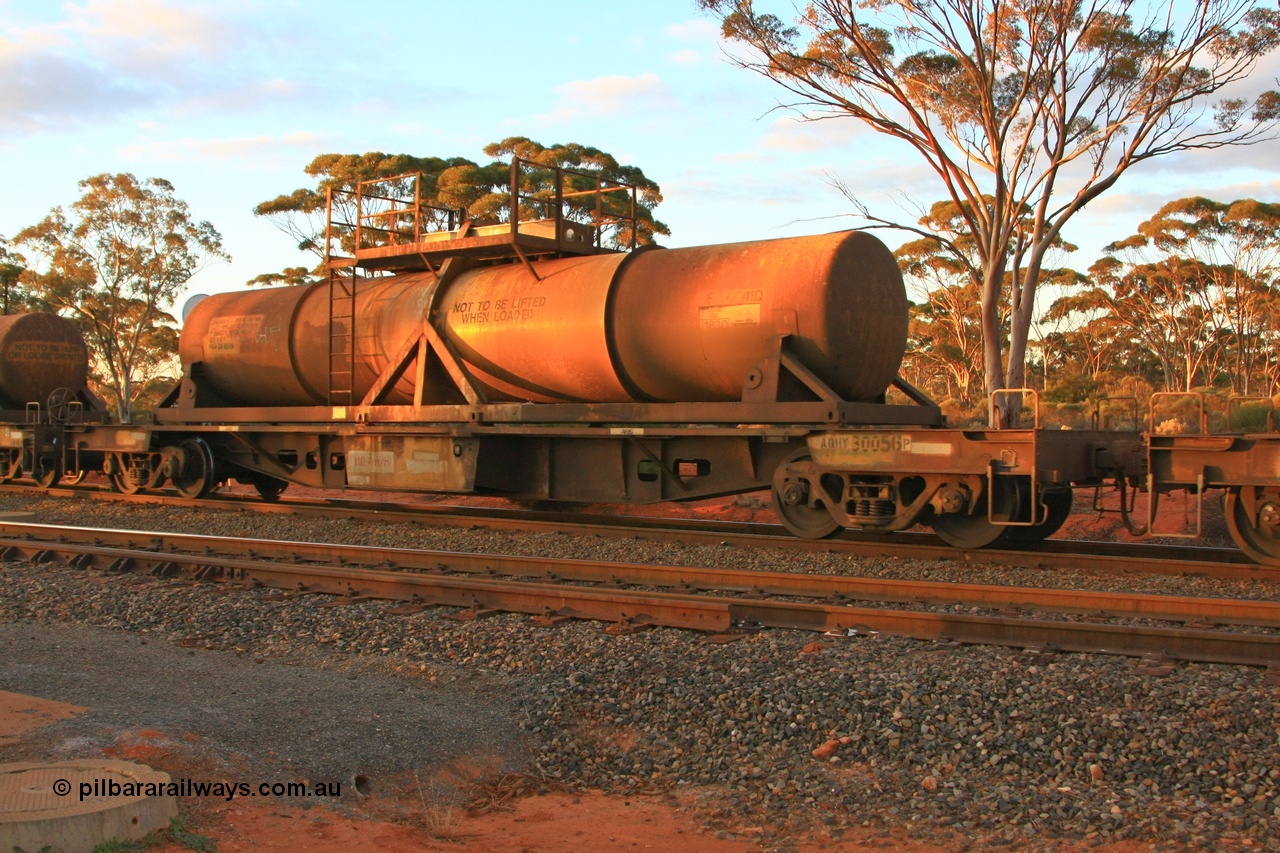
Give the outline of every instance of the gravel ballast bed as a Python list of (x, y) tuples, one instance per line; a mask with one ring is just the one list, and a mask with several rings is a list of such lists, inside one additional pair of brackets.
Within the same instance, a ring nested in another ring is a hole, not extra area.
[[(1062, 837), (1094, 842), (1127, 837), (1205, 848), (1248, 841), (1256, 848), (1280, 851), (1280, 746), (1276, 729), (1278, 688), (1265, 685), (1262, 671), (1238, 667), (1183, 665), (1164, 678), (1137, 675), (1127, 659), (1073, 654), (1030, 665), (1011, 649), (937, 646), (889, 637), (825, 640), (800, 632), (772, 631), (724, 645), (701, 644), (694, 633), (662, 629), (617, 638), (586, 622), (539, 630), (517, 615), (460, 624), (433, 610), (409, 617), (386, 616), (387, 604), (372, 602), (325, 610), (313, 596), (280, 603), (263, 591), (216, 595), (200, 585), (129, 577), (110, 581), (69, 569), (1, 564), (0, 622), (73, 622), (232, 649), (272, 662), (371, 665), (448, 683), (480, 676), (503, 689), (529, 742), (531, 771), (572, 784), (630, 791), (645, 788), (699, 790), (711, 825), (729, 831), (766, 822), (834, 832), (851, 822), (897, 827), (959, 847), (968, 837), (1029, 846)], [(530, 535), (116, 505), (5, 495), (0, 509), (33, 511), (36, 521), (239, 536), (611, 559), (792, 570), (835, 571), (982, 582), (1038, 583), (1195, 594), (1240, 594), (1243, 583), (1163, 577), (1114, 580), (1079, 573), (1005, 572), (958, 563), (865, 560), (551, 535)], [(831, 740), (842, 741), (825, 760), (811, 752)]]

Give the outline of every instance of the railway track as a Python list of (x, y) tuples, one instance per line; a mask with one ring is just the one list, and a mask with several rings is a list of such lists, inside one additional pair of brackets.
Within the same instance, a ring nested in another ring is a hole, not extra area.
[[(805, 540), (791, 535), (780, 524), (608, 515), (383, 502), (379, 501), (294, 497), (268, 503), (254, 497), (225, 496), (192, 501), (173, 494), (153, 493), (126, 495), (85, 486), (47, 490), (48, 496), (216, 510), (237, 510), (276, 514), (297, 514), (385, 522), (403, 522), (434, 526), (480, 527), (521, 532), (560, 533), (617, 538), (638, 538), (697, 545), (729, 545), (863, 556), (929, 560), (956, 560), (978, 565), (1009, 565), (1048, 569), (1068, 569), (1106, 574), (1163, 574), (1204, 576), (1230, 580), (1280, 581), (1280, 568), (1254, 564), (1237, 550), (1194, 545), (1170, 545), (1049, 539), (1032, 551), (988, 549), (960, 550), (940, 542), (934, 534), (907, 532), (884, 536), (857, 536), (851, 533), (835, 539)], [(31, 488), (7, 485), (0, 490), (31, 494)]]
[(577, 618), (609, 622), (613, 633), (665, 626), (709, 632), (727, 640), (736, 632), (765, 628), (794, 628), (841, 637), (858, 637), (881, 632), (937, 642), (1019, 646), (1043, 656), (1060, 650), (1143, 656), (1161, 665), (1179, 660), (1280, 667), (1280, 602), (912, 581), (475, 554), (6, 523), (0, 525), (0, 558), (7, 562), (53, 563), (117, 573), (141, 572), (280, 589), (287, 595), (321, 594), (335, 596), (334, 605), (382, 598), (402, 602), (395, 612), (408, 613), (434, 606), (460, 607), (459, 618), (476, 618), (503, 611), (529, 614), (544, 625)]

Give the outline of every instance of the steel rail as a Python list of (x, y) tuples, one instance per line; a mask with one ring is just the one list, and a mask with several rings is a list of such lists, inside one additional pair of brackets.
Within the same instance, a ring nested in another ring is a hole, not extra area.
[(189, 553), (238, 555), (247, 552), (256, 558), (293, 561), (332, 562), (356, 567), (498, 575), (779, 596), (810, 597), (843, 600), (901, 602), (935, 606), (952, 605), (1046, 610), (1104, 616), (1188, 622), (1212, 622), (1280, 628), (1280, 602), (1258, 600), (961, 583), (945, 581), (905, 580), (822, 574), (724, 569), (558, 558), (236, 538), (120, 530), (110, 531), (50, 525), (0, 524), (0, 548), (18, 545), (24, 536), (41, 542), (55, 536), (60, 541), (134, 548), (147, 541), (150, 548)]
[(627, 516), (589, 516), (469, 507), (391, 504), (353, 500), (294, 499), (266, 502), (253, 498), (215, 498), (192, 501), (165, 494), (123, 495), (108, 491), (55, 489), (46, 494), (167, 506), (197, 507), (221, 510), (235, 509), (278, 514), (307, 514), (355, 520), (404, 521), (431, 526), (466, 526), (531, 533), (564, 532), (611, 538), (640, 538), (699, 545), (735, 545), (867, 557), (959, 561), (976, 565), (1023, 566), (1045, 569), (1070, 569), (1102, 574), (1192, 574), (1232, 580), (1280, 580), (1280, 568), (1254, 564), (1237, 550), (1199, 546), (1048, 540), (1034, 551), (962, 550), (942, 544), (931, 534), (906, 532), (891, 535), (808, 540), (781, 533), (781, 525)]
[[(1280, 635), (1140, 626), (1104, 625), (1065, 621), (861, 607), (840, 603), (749, 599), (682, 592), (659, 593), (528, 581), (511, 582), (487, 577), (449, 577), (440, 575), (350, 565), (353, 556), (368, 557), (389, 553), (412, 554), (402, 550), (190, 536), (4, 524), (3, 534), (24, 526), (26, 535), (0, 538), (0, 556), (43, 562), (62, 555), (71, 565), (121, 571), (144, 568), (161, 575), (181, 572), (203, 579), (221, 579), (303, 591), (347, 596), (352, 600), (388, 598), (467, 607), (475, 611), (502, 610), (562, 618), (589, 618), (635, 625), (656, 625), (717, 631), (744, 624), (850, 634), (877, 631), (921, 639), (1133, 655), (1161, 655), (1173, 659), (1270, 666), (1280, 663)], [(614, 581), (631, 569), (654, 571), (662, 567), (474, 555), (443, 555), (490, 561), (484, 570), (497, 573), (506, 561), (557, 567), (562, 575), (566, 563), (582, 570), (604, 566)], [(304, 556), (344, 561), (342, 567), (267, 561)], [(103, 541), (129, 535), (146, 539), (150, 547), (108, 546)], [(1267, 606), (1268, 602), (1202, 599), (1214, 605)], [(838, 582), (862, 580), (827, 576), (800, 576)], [(220, 554), (214, 544), (250, 557)], [(748, 573), (714, 570), (717, 574), (737, 577)], [(181, 542), (192, 549), (184, 552), (171, 550)], [(279, 549), (293, 549), (287, 554), (268, 554)]]

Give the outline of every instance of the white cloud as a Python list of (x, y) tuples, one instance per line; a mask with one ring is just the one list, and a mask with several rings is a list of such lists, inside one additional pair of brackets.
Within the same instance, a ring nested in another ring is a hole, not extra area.
[(694, 65), (715, 60), (722, 55), (720, 28), (711, 21), (698, 19), (667, 25), (664, 32), (667, 39), (685, 46), (667, 54), (666, 59), (673, 64), (682, 65)]
[(584, 115), (615, 115), (637, 112), (670, 109), (676, 104), (669, 90), (657, 74), (651, 72), (635, 76), (608, 76), (566, 83), (555, 88), (556, 99), (552, 111), (538, 118), (553, 122), (567, 122)]
[(686, 48), (669, 54), (665, 57), (669, 62), (679, 65), (695, 65), (704, 62), (706, 58), (703, 53), (695, 50)]
[(127, 159), (166, 161), (238, 160), (254, 160), (268, 157), (284, 149), (319, 150), (324, 138), (314, 133), (302, 131), (276, 137), (264, 135), (249, 137), (218, 139), (206, 139), (188, 138), (158, 142), (144, 142), (128, 145), (121, 149), (120, 154)]
[(725, 153), (719, 153), (712, 156), (713, 161), (724, 163), (753, 162), (769, 161), (769, 158), (765, 155), (758, 152), (743, 151), (745, 152)]
[(828, 118), (783, 116), (775, 119), (761, 141), (761, 145), (766, 148), (806, 152), (847, 147), (853, 140), (870, 132), (861, 121), (845, 117)]
[(49, 129), (62, 130), (88, 122), (116, 121), (124, 113), (140, 109), (217, 110), (253, 105), (296, 95), (297, 85), (281, 79), (253, 80), (247, 67), (233, 61), (233, 54), (257, 49), (250, 36), (217, 17), (226, 10), (168, 0), (89, 0), (62, 6), (63, 17), (55, 22), (25, 27), (0, 26), (0, 134), (31, 133)]
[(208, 9), (194, 4), (173, 5), (157, 0), (90, 0), (84, 6), (68, 5), (67, 28), (78, 33), (83, 46), (116, 68), (144, 73), (171, 70), (176, 65), (185, 65), (192, 59), (210, 60), (223, 54), (228, 46), (235, 43), (230, 27), (211, 14)]
[(705, 19), (692, 19), (684, 22), (670, 24), (665, 27), (665, 34), (670, 38), (677, 41), (719, 43), (721, 36), (721, 29), (716, 23)]
[(709, 176), (703, 169), (689, 169), (663, 188), (666, 201), (716, 206), (728, 210), (756, 209), (760, 207), (779, 208), (793, 206), (803, 203), (815, 188), (816, 184), (800, 172), (771, 173), (764, 175), (751, 172), (735, 175), (733, 180)]
[(253, 81), (220, 89), (204, 94), (193, 94), (174, 106), (175, 113), (182, 115), (239, 110), (277, 101), (296, 99), (303, 94), (303, 87), (293, 81), (278, 79)]
[(46, 127), (67, 127), (79, 118), (108, 116), (118, 109), (141, 105), (152, 100), (153, 95), (131, 81), (118, 79), (106, 74), (95, 64), (80, 58), (31, 50), (26, 43), (0, 39), (0, 78), (5, 82), (0, 88), (0, 132), (30, 132)]

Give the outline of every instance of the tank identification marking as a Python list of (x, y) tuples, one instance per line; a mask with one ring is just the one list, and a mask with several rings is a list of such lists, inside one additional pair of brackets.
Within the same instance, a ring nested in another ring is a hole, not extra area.
[(745, 303), (759, 303), (763, 301), (764, 295), (764, 289), (731, 289), (723, 291), (709, 291), (706, 296), (706, 302), (711, 305), (735, 305)]
[(708, 330), (727, 329), (760, 324), (761, 307), (759, 303), (740, 304), (702, 307), (699, 310), (699, 326), (701, 330)]
[(487, 323), (499, 323), (531, 320), (546, 303), (547, 296), (527, 296), (498, 299), (463, 301), (455, 302), (451, 310), (456, 322), (463, 325), (469, 325)]
[(879, 454), (912, 451), (912, 439), (910, 435), (867, 432), (861, 433), (823, 434), (811, 439), (811, 449), (839, 451), (857, 454)]
[(55, 363), (61, 365), (73, 365), (85, 359), (85, 349), (73, 343), (61, 342), (15, 341), (8, 346), (5, 357), (7, 362), (32, 364), (43, 363)]
[(218, 317), (210, 321), (204, 340), (204, 347), (206, 358), (213, 354), (236, 354), (241, 352), (242, 344), (247, 341), (258, 341), (265, 314), (235, 315)]
[(446, 464), (439, 453), (435, 452), (418, 450), (413, 452), (410, 457), (406, 459), (406, 470), (410, 473), (440, 475), (446, 473)]
[(9, 428), (5, 428), (0, 433), (0, 445), (8, 447), (20, 447), (23, 443), (23, 434), (20, 430)]
[(148, 433), (141, 431), (134, 431), (122, 430), (114, 433), (114, 443), (116, 447), (125, 450), (131, 450), (140, 451), (145, 450), (149, 447)]
[(394, 473), (395, 468), (395, 453), (390, 450), (348, 450), (345, 455), (347, 475), (349, 483), (367, 483), (374, 475)]
[(334, 420), (345, 420), (347, 417), (347, 407), (342, 406), (338, 407), (332, 407), (332, 411), (331, 418)]
[(345, 443), (346, 479), (348, 485), (381, 488), (392, 490), (473, 491), (476, 462), (476, 440), (446, 436), (372, 435), (349, 437)]
[(237, 432), (241, 431), (241, 427), (238, 425), (221, 425), (217, 427), (217, 431), (222, 432)]
[(620, 427), (618, 428), (610, 428), (610, 434), (613, 435), (628, 436), (645, 435), (646, 433), (644, 428), (640, 427)]
[[(929, 456), (934, 457), (954, 457), (958, 449), (954, 443), (935, 440), (919, 440), (926, 437), (904, 433), (867, 431), (812, 434), (807, 441), (814, 462), (820, 465), (878, 469), (892, 469), (900, 466), (918, 464), (908, 461), (909, 457)], [(951, 462), (931, 463), (950, 467)]]
[(911, 448), (912, 454), (939, 456), (950, 456), (954, 454), (956, 449), (954, 445), (950, 443), (938, 442), (914, 442)]

